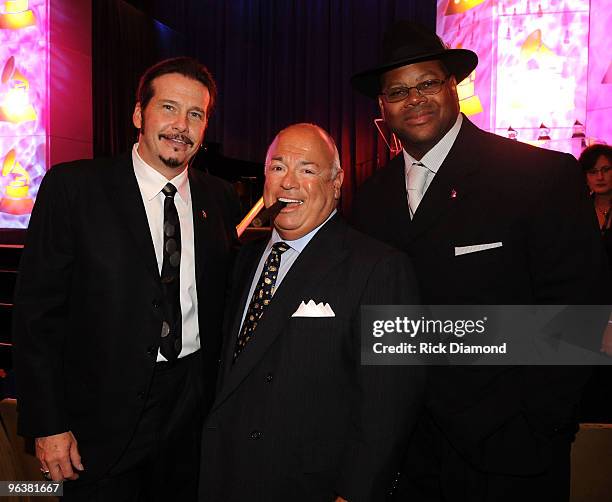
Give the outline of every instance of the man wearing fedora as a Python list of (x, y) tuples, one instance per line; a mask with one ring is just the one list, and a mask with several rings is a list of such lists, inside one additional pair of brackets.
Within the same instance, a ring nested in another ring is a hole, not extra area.
[[(576, 161), (569, 155), (537, 148), (481, 131), (459, 112), (457, 86), (477, 65), (477, 55), (466, 49), (448, 49), (432, 31), (410, 22), (400, 21), (386, 33), (381, 64), (352, 77), (353, 88), (377, 100), (386, 125), (402, 141), (403, 151), (366, 181), (356, 195), (351, 221), (362, 231), (408, 252), (414, 263), (424, 303), (432, 305), (535, 304), (605, 304), (609, 301), (604, 290), (607, 272), (596, 226)], [(447, 367), (432, 367), (427, 390), (427, 406), (412, 441), (396, 495), (398, 500), (508, 501), (527, 496), (534, 500), (567, 501), (569, 490), (569, 454), (577, 423), (576, 408), (589, 371), (580, 367)]]

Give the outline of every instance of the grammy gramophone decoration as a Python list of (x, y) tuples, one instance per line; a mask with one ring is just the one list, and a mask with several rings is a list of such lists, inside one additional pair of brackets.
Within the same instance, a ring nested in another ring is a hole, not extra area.
[(543, 40), (542, 31), (538, 29), (529, 34), (521, 46), (520, 53), (522, 58), (527, 64), (528, 69), (536, 69), (542, 67), (546, 61), (557, 58), (555, 52), (546, 45)]
[(447, 6), (446, 10), (444, 15), (447, 16), (455, 14), (463, 13), (474, 8), (486, 0), (449, 0)]
[(31, 179), (30, 175), (26, 170), (16, 159), (16, 153), (15, 149), (11, 149), (2, 162), (2, 169), (0, 173), (2, 180), (9, 177), (9, 182), (5, 185), (4, 189), (0, 195), (0, 212), (16, 215), (27, 214), (31, 213), (34, 203), (33, 199), (29, 196)]
[(6, 0), (4, 3), (4, 9), (0, 9), (0, 29), (8, 29), (15, 30), (32, 26), (36, 24), (36, 19), (33, 11), (29, 7), (29, 0)]
[(16, 124), (37, 120), (37, 115), (32, 105), (29, 101), (29, 81), (16, 67), (15, 57), (11, 56), (5, 64), (0, 77), (0, 82), (3, 87), (8, 85), (9, 88), (0, 104), (0, 121), (9, 122)]

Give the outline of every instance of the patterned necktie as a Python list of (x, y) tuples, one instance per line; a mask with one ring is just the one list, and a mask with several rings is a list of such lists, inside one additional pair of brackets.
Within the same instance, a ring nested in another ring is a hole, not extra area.
[(265, 308), (268, 306), (274, 293), (277, 276), (281, 260), (281, 255), (291, 247), (283, 241), (274, 244), (266, 260), (261, 274), (247, 310), (240, 333), (238, 337), (233, 356), (233, 362), (235, 362), (238, 356), (252, 338), (258, 323), (262, 316)]
[(163, 260), (161, 276), (161, 280), (167, 308), (166, 317), (162, 324), (160, 352), (168, 361), (175, 361), (182, 350), (182, 319), (180, 301), (180, 272), (181, 250), (181, 235), (179, 219), (174, 200), (177, 189), (173, 184), (167, 183), (161, 192), (165, 195), (164, 206), (164, 221)]
[(418, 162), (419, 163), (413, 163), (411, 168), (408, 173), (407, 178), (408, 201), (410, 210), (411, 217), (413, 217), (424, 195), (424, 190), (429, 171), (422, 163)]

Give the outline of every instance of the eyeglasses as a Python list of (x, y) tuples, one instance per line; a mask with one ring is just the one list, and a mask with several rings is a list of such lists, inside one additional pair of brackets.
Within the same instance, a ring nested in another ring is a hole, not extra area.
[(433, 95), (439, 93), (443, 86), (447, 82), (448, 78), (447, 76), (444, 80), (438, 79), (429, 79), (419, 83), (415, 86), (401, 86), (393, 87), (381, 93), (381, 95), (386, 103), (392, 103), (402, 101), (406, 99), (409, 96), (411, 89), (416, 89), (418, 94), (422, 96), (429, 95)]
[(595, 176), (600, 174), (605, 175), (609, 173), (612, 168), (611, 166), (604, 166), (599, 169), (597, 169), (593, 168), (586, 171), (586, 174), (590, 176)]

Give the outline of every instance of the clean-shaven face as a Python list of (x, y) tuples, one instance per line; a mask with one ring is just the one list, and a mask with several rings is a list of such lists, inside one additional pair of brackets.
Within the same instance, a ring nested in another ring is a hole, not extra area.
[(334, 159), (334, 149), (323, 133), (316, 126), (302, 124), (289, 127), (279, 134), (269, 148), (266, 160), (264, 194), (264, 201), (267, 208), (278, 200), (288, 203), (274, 219), (274, 226), (284, 240), (295, 240), (307, 234), (325, 221), (337, 205), (343, 178), (342, 169), (333, 177), (332, 163)]
[(592, 172), (587, 171), (586, 175), (588, 186), (593, 193), (599, 195), (604, 195), (612, 192), (612, 164), (606, 156), (600, 155), (593, 167)]

